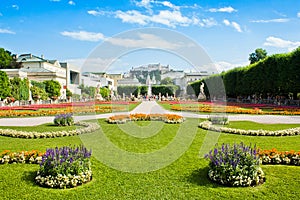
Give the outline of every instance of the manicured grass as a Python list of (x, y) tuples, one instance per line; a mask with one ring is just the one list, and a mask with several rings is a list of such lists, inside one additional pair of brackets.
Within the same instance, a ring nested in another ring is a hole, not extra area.
[[(65, 190), (44, 188), (40, 187), (33, 182), (38, 165), (20, 164), (0, 165), (0, 199), (123, 199), (259, 199), (299, 199), (300, 167), (294, 166), (262, 166), (267, 178), (266, 183), (257, 187), (241, 188), (224, 187), (209, 181), (207, 177), (208, 161), (199, 157), (199, 151), (206, 136), (212, 134), (220, 134), (213, 132), (208, 132), (197, 127), (199, 120), (195, 119), (189, 119), (183, 124), (166, 124), (162, 122), (134, 122), (120, 125), (108, 124), (101, 118), (100, 123), (102, 132), (98, 132), (77, 136), (59, 138), (39, 139), (20, 139), (0, 136), (0, 152), (7, 149), (15, 151), (36, 149), (44, 151), (48, 147), (79, 144), (83, 141), (88, 148), (93, 147), (93, 155), (97, 155), (97, 151), (106, 149), (106, 144), (101, 143), (102, 134), (108, 137), (112, 143), (124, 150), (142, 153), (155, 151), (173, 142), (181, 126), (187, 126), (184, 135), (191, 135), (194, 130), (196, 134), (190, 147), (180, 158), (167, 167), (155, 171), (144, 173), (135, 173), (123, 172), (110, 168), (98, 161), (96, 157), (92, 157), (93, 181), (80, 187)], [(221, 134), (218, 140), (219, 144), (226, 143), (243, 142), (247, 144), (256, 144), (263, 149), (277, 148), (279, 150), (299, 150), (300, 136), (278, 137), (261, 137)], [(153, 134), (146, 138), (137, 138), (145, 134), (149, 134), (152, 130)], [(236, 124), (236, 128), (242, 128), (245, 124)], [(110, 155), (112, 159), (122, 159), (114, 155)], [(272, 125), (277, 128), (282, 125)], [(131, 166), (135, 163), (126, 163)]]
[(44, 124), (36, 126), (34, 128), (29, 126), (27, 127), (8, 126), (0, 126), (0, 129), (11, 129), (21, 131), (27, 131), (46, 132), (50, 132), (66, 130), (66, 131), (71, 130), (73, 130), (80, 127), (81, 126), (57, 126), (52, 123), (46, 123), (48, 124)]
[(281, 130), (291, 128), (299, 127), (300, 125), (300, 124), (264, 124), (248, 121), (231, 121), (228, 126), (227, 124), (226, 127), (235, 128), (243, 129), (248, 130), (257, 130), (261, 129), (266, 130), (270, 130), (274, 131), (277, 130)]

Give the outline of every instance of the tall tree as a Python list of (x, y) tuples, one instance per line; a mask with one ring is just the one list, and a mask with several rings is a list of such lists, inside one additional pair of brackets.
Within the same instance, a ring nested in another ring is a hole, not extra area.
[(267, 57), (267, 54), (266, 50), (261, 48), (258, 48), (254, 51), (256, 52), (254, 52), (249, 55), (249, 60), (251, 65), (252, 64), (258, 62), (258, 61), (263, 59)]
[(13, 57), (11, 56), (11, 52), (8, 51), (3, 48), (0, 48), (0, 68), (3, 69), (9, 68), (10, 65), (13, 60)]
[(9, 79), (6, 73), (7, 72), (0, 71), (0, 98), (3, 99), (7, 97), (11, 96), (11, 91)]

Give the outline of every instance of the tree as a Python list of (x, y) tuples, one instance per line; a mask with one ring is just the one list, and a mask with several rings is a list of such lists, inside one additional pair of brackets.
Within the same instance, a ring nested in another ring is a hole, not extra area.
[(12, 97), (13, 97), (17, 100), (28, 100), (29, 98), (29, 82), (27, 78), (23, 79), (22, 79), (18, 77), (14, 77), (14, 78), (10, 80), (11, 93)]
[(8, 76), (7, 76), (6, 72), (0, 71), (0, 98), (3, 99), (7, 97), (11, 96), (11, 90)]
[(54, 100), (56, 100), (61, 94), (60, 95), (61, 86), (59, 82), (54, 80), (47, 80), (45, 82), (44, 80), (45, 87), (45, 91), (48, 93), (48, 97)]
[(3, 48), (0, 48), (0, 67), (1, 69), (5, 69), (8, 68), (11, 63), (13, 59), (11, 55), (11, 52), (8, 51)]
[(161, 81), (161, 85), (173, 85), (173, 80), (169, 77), (167, 77), (162, 80)]
[(258, 48), (254, 51), (256, 52), (254, 52), (249, 55), (249, 59), (250, 63), (251, 64), (255, 63), (267, 57), (267, 53), (265, 49), (259, 48)]
[(71, 91), (67, 88), (66, 91), (66, 96), (69, 100), (70, 96), (71, 98), (72, 96), (73, 95)]
[(0, 69), (13, 69), (20, 68), (22, 67), (22, 63), (17, 62), (17, 57), (16, 55), (12, 55), (11, 52), (8, 51), (3, 48), (0, 48)]
[(40, 100), (38, 99), (47, 100), (48, 96), (48, 95), (44, 89), (36, 86), (31, 86), (30, 90), (32, 95), (32, 98), (35, 100)]

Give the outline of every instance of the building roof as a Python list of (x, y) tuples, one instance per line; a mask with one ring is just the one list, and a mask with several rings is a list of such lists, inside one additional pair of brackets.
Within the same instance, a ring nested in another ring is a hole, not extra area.
[(18, 55), (17, 62), (48, 62), (48, 61), (41, 57), (36, 56), (31, 54), (23, 54), (19, 56)]
[(21, 71), (32, 73), (37, 73), (42, 72), (46, 73), (44, 72), (49, 72), (53, 73), (53, 71), (43, 68), (21, 68)]

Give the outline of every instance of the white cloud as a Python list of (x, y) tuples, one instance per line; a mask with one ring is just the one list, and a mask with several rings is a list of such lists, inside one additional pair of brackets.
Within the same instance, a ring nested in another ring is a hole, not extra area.
[(266, 39), (266, 43), (265, 41), (264, 46), (268, 46), (280, 48), (284, 48), (289, 50), (290, 51), (294, 50), (295, 49), (299, 46), (300, 46), (300, 41), (293, 42), (288, 40), (286, 40), (279, 38), (271, 36), (267, 38)]
[(217, 21), (216, 20), (212, 18), (202, 19), (200, 20), (196, 18), (193, 19), (194, 23), (195, 24), (196, 24), (202, 27), (210, 27), (218, 25)]
[(71, 0), (71, 1), (68, 2), (69, 5), (76, 5), (76, 3), (75, 2)]
[(175, 5), (168, 1), (164, 1), (162, 2), (161, 3), (161, 4), (167, 7), (171, 8), (175, 10), (179, 10), (180, 8), (180, 7)]
[(106, 41), (114, 45), (126, 47), (136, 48), (135, 47), (139, 48), (143, 47), (152, 48), (173, 49), (176, 49), (182, 46), (181, 44), (172, 43), (165, 40), (161, 38), (156, 35), (144, 33), (139, 33), (138, 36), (138, 38), (111, 38)]
[[(139, 7), (145, 8), (148, 10), (129, 10), (123, 11), (125, 10), (110, 11), (92, 10), (88, 10), (87, 13), (94, 16), (106, 15), (110, 15), (121, 20), (124, 23), (138, 24), (144, 26), (155, 23), (155, 24), (159, 24), (174, 28), (178, 26), (182, 26), (197, 25), (203, 27), (209, 27), (217, 25), (217, 22), (213, 18), (209, 18), (199, 19), (196, 15), (196, 13), (187, 12), (182, 12), (179, 8), (185, 8), (192, 9), (196, 9), (201, 8), (196, 4), (189, 6), (178, 6), (174, 4), (169, 1), (143, 0), (141, 1), (133, 1), (135, 5)], [(155, 13), (152, 9), (155, 5)]]
[[(193, 24), (194, 25), (199, 25), (203, 27), (208, 27), (213, 26), (217, 24), (215, 20), (212, 18), (205, 19), (201, 19), (201, 20), (196, 17), (192, 17), (190, 18), (186, 16), (183, 16), (181, 12), (177, 10), (170, 11), (168, 10), (162, 10), (158, 12), (160, 13), (153, 15), (147, 15), (143, 14), (140, 12), (135, 10), (127, 11), (126, 12), (118, 10), (115, 14), (115, 17), (121, 19), (123, 23), (124, 22), (129, 23), (134, 23), (142, 25), (146, 25), (150, 23), (155, 23), (165, 25), (169, 27), (175, 28), (177, 26), (188, 26)], [(97, 15), (99, 14), (95, 12), (90, 12), (89, 14)]]
[(149, 17), (140, 13), (139, 11), (133, 10), (124, 12), (119, 10), (115, 12), (115, 17), (120, 19), (123, 21), (121, 22), (132, 23), (136, 23), (142, 25), (146, 25), (149, 20)]
[(0, 27), (0, 35), (1, 33), (4, 34), (16, 34), (16, 33), (7, 29), (1, 29)]
[(60, 0), (49, 0), (52, 2), (60, 2)]
[(297, 14), (297, 18), (298, 16), (300, 19), (300, 12), (298, 12)]
[(223, 23), (227, 26), (233, 27), (236, 31), (241, 32), (243, 32), (239, 24), (235, 22), (232, 21), (231, 23), (229, 20), (225, 19), (224, 21), (223, 19)]
[(219, 61), (214, 63), (214, 67), (216, 68), (218, 72), (227, 71), (234, 68), (246, 66), (250, 63), (249, 62), (239, 63), (230, 63), (226, 61)]
[(257, 23), (284, 23), (290, 21), (290, 19), (284, 18), (276, 18), (278, 19), (263, 20), (253, 20), (250, 22)]
[(13, 8), (17, 10), (19, 10), (19, 6), (15, 4), (16, 5), (12, 5), (12, 9)]
[(227, 12), (228, 13), (237, 12), (237, 10), (230, 6), (226, 7), (224, 7), (220, 8), (216, 9), (218, 8), (212, 8), (208, 10), (211, 12)]
[(77, 40), (86, 41), (96, 42), (104, 39), (104, 35), (101, 33), (90, 32), (84, 31), (73, 32), (63, 31), (65, 32), (61, 32), (61, 35), (65, 36), (70, 37)]

